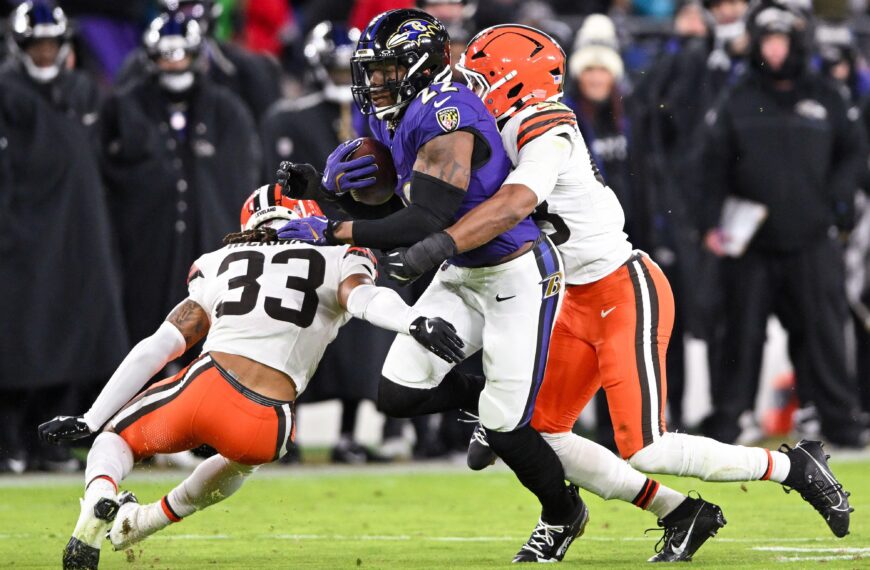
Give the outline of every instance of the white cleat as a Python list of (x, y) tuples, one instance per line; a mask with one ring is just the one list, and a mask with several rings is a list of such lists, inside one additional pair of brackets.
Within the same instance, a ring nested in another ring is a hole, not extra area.
[(101, 497), (80, 500), (81, 509), (80, 516), (72, 535), (64, 550), (62, 563), (64, 570), (90, 570), (98, 567), (101, 542), (117, 514), (119, 509), (119, 504), (113, 498)]
[(170, 521), (164, 513), (160, 501), (144, 505), (139, 505), (138, 500), (132, 492), (126, 491), (119, 496), (120, 509), (108, 534), (108, 538), (116, 551), (126, 549), (169, 525)]
[(139, 503), (133, 492), (125, 491), (119, 497), (120, 506), (113, 525), (108, 533), (108, 537), (115, 551), (124, 550), (147, 537), (150, 533), (142, 533), (141, 531), (144, 508)]

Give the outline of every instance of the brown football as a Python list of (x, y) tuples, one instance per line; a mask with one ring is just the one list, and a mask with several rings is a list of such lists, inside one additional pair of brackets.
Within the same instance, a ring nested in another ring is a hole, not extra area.
[(365, 137), (359, 147), (345, 159), (349, 161), (367, 155), (373, 155), (378, 169), (374, 174), (375, 182), (372, 186), (350, 192), (353, 199), (361, 203), (372, 206), (383, 204), (393, 196), (397, 182), (397, 177), (390, 150), (383, 144), (373, 138)]

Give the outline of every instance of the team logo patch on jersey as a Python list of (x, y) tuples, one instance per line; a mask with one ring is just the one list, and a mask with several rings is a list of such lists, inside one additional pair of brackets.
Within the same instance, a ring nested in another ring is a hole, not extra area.
[(543, 279), (540, 283), (544, 286), (543, 300), (559, 294), (562, 288), (563, 274), (560, 270)]
[(400, 26), (396, 33), (389, 37), (385, 45), (386, 49), (392, 49), (402, 44), (414, 42), (419, 46), (423, 38), (433, 37), (438, 29), (436, 25), (421, 19), (413, 19), (405, 22)]
[(446, 132), (451, 132), (457, 129), (460, 122), (460, 114), (457, 107), (447, 107), (436, 112), (436, 118), (438, 125)]

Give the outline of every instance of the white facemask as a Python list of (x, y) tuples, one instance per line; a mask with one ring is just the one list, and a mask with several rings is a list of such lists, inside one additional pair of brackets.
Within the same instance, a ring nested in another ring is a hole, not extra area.
[(29, 56), (25, 55), (23, 58), (23, 64), (28, 75), (35, 81), (42, 84), (51, 82), (57, 78), (60, 72), (61, 66), (56, 64), (45, 67), (38, 67)]
[(23, 52), (22, 55), (22, 61), (26, 72), (35, 82), (43, 84), (52, 82), (59, 76), (68, 57), (71, 48), (69, 43), (65, 42), (61, 44), (57, 55), (53, 64), (46, 67), (40, 67), (35, 64), (30, 56)]
[(167, 72), (159, 74), (159, 85), (171, 93), (179, 93), (187, 91), (193, 86), (195, 79), (194, 73), (191, 70), (178, 73), (171, 73)]

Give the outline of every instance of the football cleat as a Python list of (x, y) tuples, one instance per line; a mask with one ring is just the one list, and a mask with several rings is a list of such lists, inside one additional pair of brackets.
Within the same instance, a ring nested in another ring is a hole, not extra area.
[(120, 494), (118, 502), (120, 506), (114, 523), (108, 533), (108, 537), (115, 551), (123, 550), (148, 536), (151, 532), (145, 533), (141, 531), (144, 509), (139, 503), (136, 496), (131, 491), (125, 491)]
[(498, 456), (491, 448), (487, 439), (485, 429), (479, 422), (475, 428), (470, 439), (467, 455), (467, 464), (469, 468), (476, 471), (484, 469), (494, 464)]
[(64, 570), (97, 570), (99, 564), (100, 550), (81, 541), (74, 537), (71, 537), (64, 550), (62, 562), (62, 566)]
[(784, 444), (778, 449), (789, 457), (791, 467), (788, 475), (783, 483), (783, 487), (786, 492), (797, 491), (803, 499), (812, 505), (824, 519), (835, 536), (844, 538), (849, 532), (850, 514), (854, 509), (850, 507), (848, 499), (850, 494), (844, 490), (832, 472), (827, 462), (829, 456), (824, 453), (823, 444), (817, 441), (801, 440), (793, 449)]
[(582, 536), (589, 519), (589, 512), (587, 507), (579, 496), (576, 486), (570, 485), (570, 492), (578, 501), (575, 514), (570, 523), (561, 525), (555, 525), (547, 523), (541, 517), (529, 539), (511, 561), (515, 563), (551, 563), (561, 561), (575, 538)]
[(73, 534), (64, 550), (62, 561), (64, 570), (89, 570), (98, 568), (100, 552), (99, 544), (118, 513), (119, 505), (114, 499), (102, 497), (94, 501), (81, 500), (81, 514)]
[(674, 511), (662, 519), (658, 521), (659, 526), (664, 528), (664, 534), (657, 544), (656, 549), (657, 554), (650, 558), (648, 562), (668, 562), (691, 561), (694, 554), (708, 539), (716, 535), (719, 529), (725, 526), (726, 521), (721, 510), (717, 505), (707, 502), (700, 498), (687, 497)]

